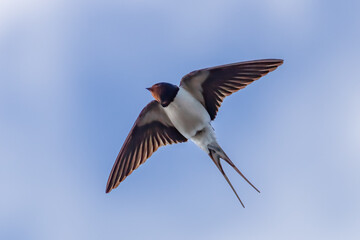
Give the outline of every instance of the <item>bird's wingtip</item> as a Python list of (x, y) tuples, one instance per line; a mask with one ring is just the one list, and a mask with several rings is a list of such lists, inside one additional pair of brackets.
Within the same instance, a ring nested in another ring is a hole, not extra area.
[(106, 195), (107, 194), (111, 192), (112, 188), (109, 186), (107, 186), (105, 190)]
[(284, 63), (284, 59), (271, 59), (274, 63), (278, 64), (278, 66), (282, 65)]

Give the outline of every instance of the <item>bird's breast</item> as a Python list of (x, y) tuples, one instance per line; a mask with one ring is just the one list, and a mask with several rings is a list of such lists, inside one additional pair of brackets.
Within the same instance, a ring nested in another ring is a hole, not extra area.
[(181, 134), (187, 138), (190, 138), (196, 135), (197, 132), (203, 129), (210, 124), (211, 119), (208, 113), (202, 104), (192, 96), (189, 92), (184, 89), (180, 87), (179, 91), (173, 101), (166, 107), (164, 109), (173, 124)]

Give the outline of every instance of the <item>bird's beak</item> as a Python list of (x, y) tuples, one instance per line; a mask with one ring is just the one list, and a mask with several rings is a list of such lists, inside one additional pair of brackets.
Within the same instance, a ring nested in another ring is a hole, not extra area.
[(150, 91), (153, 89), (151, 88), (145, 88)]

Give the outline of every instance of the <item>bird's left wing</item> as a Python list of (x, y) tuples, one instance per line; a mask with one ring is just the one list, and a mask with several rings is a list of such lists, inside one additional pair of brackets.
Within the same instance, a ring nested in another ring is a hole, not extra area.
[(246, 87), (249, 84), (270, 72), (274, 70), (284, 62), (280, 59), (264, 59), (262, 60), (258, 60), (242, 62), (219, 66), (194, 71), (184, 76), (181, 81), (180, 86), (190, 92), (197, 100), (201, 102), (208, 112), (212, 120), (214, 120), (224, 98), (241, 89)]
[(114, 189), (129, 175), (140, 165), (146, 161), (160, 146), (164, 146), (168, 144), (178, 143), (187, 141), (187, 139), (175, 128), (158, 102), (154, 100), (147, 105), (141, 112), (136, 121), (124, 143), (117, 157), (110, 174), (106, 188), (106, 193), (107, 193)]

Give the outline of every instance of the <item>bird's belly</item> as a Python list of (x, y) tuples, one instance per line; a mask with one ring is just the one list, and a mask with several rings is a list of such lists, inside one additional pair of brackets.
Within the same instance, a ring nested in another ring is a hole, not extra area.
[(203, 129), (210, 124), (210, 117), (208, 113), (201, 103), (195, 99), (192, 95), (185, 90), (180, 88), (178, 93), (173, 102), (166, 107), (164, 109), (173, 124), (181, 134), (187, 138), (191, 138), (196, 135), (197, 132)]

